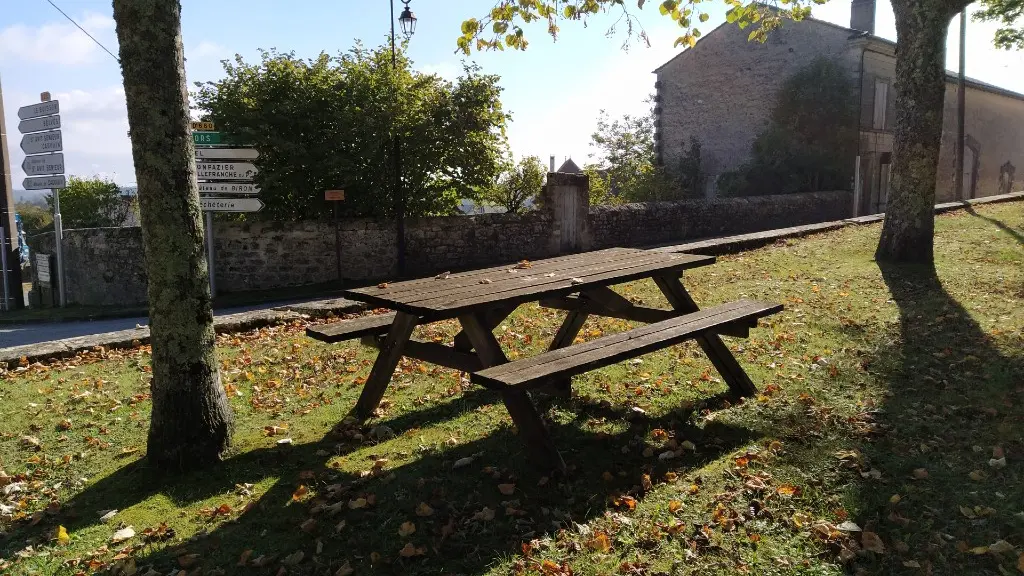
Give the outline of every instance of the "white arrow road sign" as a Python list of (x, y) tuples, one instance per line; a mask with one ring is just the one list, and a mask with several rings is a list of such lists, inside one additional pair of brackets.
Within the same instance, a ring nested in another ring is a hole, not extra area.
[(255, 149), (229, 148), (196, 148), (195, 153), (197, 159), (208, 160), (253, 160), (259, 157), (259, 151)]
[(53, 130), (53, 131), (29, 134), (24, 135), (20, 144), (22, 150), (27, 154), (37, 154), (51, 152), (57, 152), (62, 150), (62, 136), (60, 130)]
[(39, 103), (21, 107), (18, 111), (18, 118), (22, 120), (55, 114), (59, 114), (59, 101), (54, 100), (47, 102)]
[(32, 177), (23, 179), (23, 189), (28, 190), (53, 189), (60, 189), (66, 187), (66, 180), (64, 175)]
[(29, 133), (57, 129), (61, 128), (61, 120), (59, 115), (40, 117), (21, 121), (18, 126), (20, 133), (24, 134)]
[(33, 156), (26, 156), (21, 166), (27, 176), (32, 176), (54, 174), (61, 174), (65, 172), (64, 163), (64, 157), (62, 153)]
[(204, 211), (225, 212), (257, 212), (263, 207), (263, 203), (257, 198), (214, 198), (204, 197), (200, 199), (201, 206)]
[(197, 162), (197, 178), (207, 180), (250, 180), (258, 173), (256, 168), (253, 164), (246, 162)]
[(255, 195), (260, 192), (260, 188), (255, 185), (250, 183), (206, 182), (199, 182), (199, 194), (228, 194)]

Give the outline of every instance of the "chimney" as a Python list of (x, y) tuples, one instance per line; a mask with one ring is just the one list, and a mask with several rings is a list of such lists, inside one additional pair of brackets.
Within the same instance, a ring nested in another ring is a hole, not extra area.
[(873, 36), (875, 31), (874, 25), (875, 17), (875, 0), (852, 0), (851, 9), (850, 28), (865, 32)]
[(551, 154), (549, 158), (549, 171), (551, 172), (555, 172), (555, 155)]

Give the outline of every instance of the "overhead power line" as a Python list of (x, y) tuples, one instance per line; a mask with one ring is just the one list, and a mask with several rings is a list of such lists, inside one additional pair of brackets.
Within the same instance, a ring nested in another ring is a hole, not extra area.
[(115, 55), (66, 13), (51, 0), (45, 0), (54, 8), (85, 34), (116, 61), (120, 63), (119, 58)]

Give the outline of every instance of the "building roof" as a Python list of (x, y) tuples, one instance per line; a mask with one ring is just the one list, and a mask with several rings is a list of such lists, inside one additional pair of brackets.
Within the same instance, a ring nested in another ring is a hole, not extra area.
[[(850, 41), (860, 41), (889, 48), (894, 56), (896, 42), (859, 30), (854, 29), (811, 17), (803, 19), (816, 24), (850, 32)], [(1024, 94), (993, 85), (973, 78), (967, 77), (965, 81), (966, 86), (980, 90), (1024, 101)], [(651, 72), (656, 74), (671, 63), (688, 53), (691, 49), (684, 49)], [(957, 82), (959, 77), (958, 73), (947, 69), (946, 73), (948, 82)], [(731, 24), (723, 22), (697, 42), (697, 46), (705, 38), (715, 33), (722, 28)]]
[(562, 173), (580, 174), (584, 171), (570, 158), (569, 158), (558, 168), (557, 172)]

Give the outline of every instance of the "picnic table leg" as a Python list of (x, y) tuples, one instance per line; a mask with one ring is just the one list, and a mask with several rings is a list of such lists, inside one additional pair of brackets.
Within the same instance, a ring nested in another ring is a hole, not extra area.
[(389, 331), (383, 343), (356, 405), (356, 414), (363, 419), (367, 419), (371, 417), (381, 401), (396, 367), (411, 336), (413, 330), (418, 322), (417, 316), (402, 312), (397, 312)]
[[(753, 396), (757, 394), (757, 389), (718, 334), (708, 334), (696, 339), (698, 343), (727, 384), (732, 392), (742, 397)], [(699, 308), (678, 278), (670, 276), (654, 277), (655, 282), (661, 290), (673, 308), (686, 313), (697, 312)]]
[[(565, 465), (527, 391), (512, 388), (501, 391), (503, 401), (512, 419), (523, 438), (532, 457), (541, 465), (561, 472), (565, 472)], [(459, 320), (478, 355), (484, 367), (488, 367), (508, 363), (507, 358), (482, 315), (460, 315)]]
[[(490, 311), (486, 313), (487, 325), (491, 330), (514, 312), (518, 305), (512, 305)], [(456, 334), (454, 341), (454, 346), (456, 350), (464, 352), (470, 352), (473, 347), (464, 329)]]
[[(580, 311), (570, 311), (567, 315), (555, 336), (548, 350), (554, 350), (572, 345), (572, 344), (590, 314)], [(560, 396), (568, 397), (571, 396), (571, 378), (566, 378), (553, 382), (548, 389)]]

